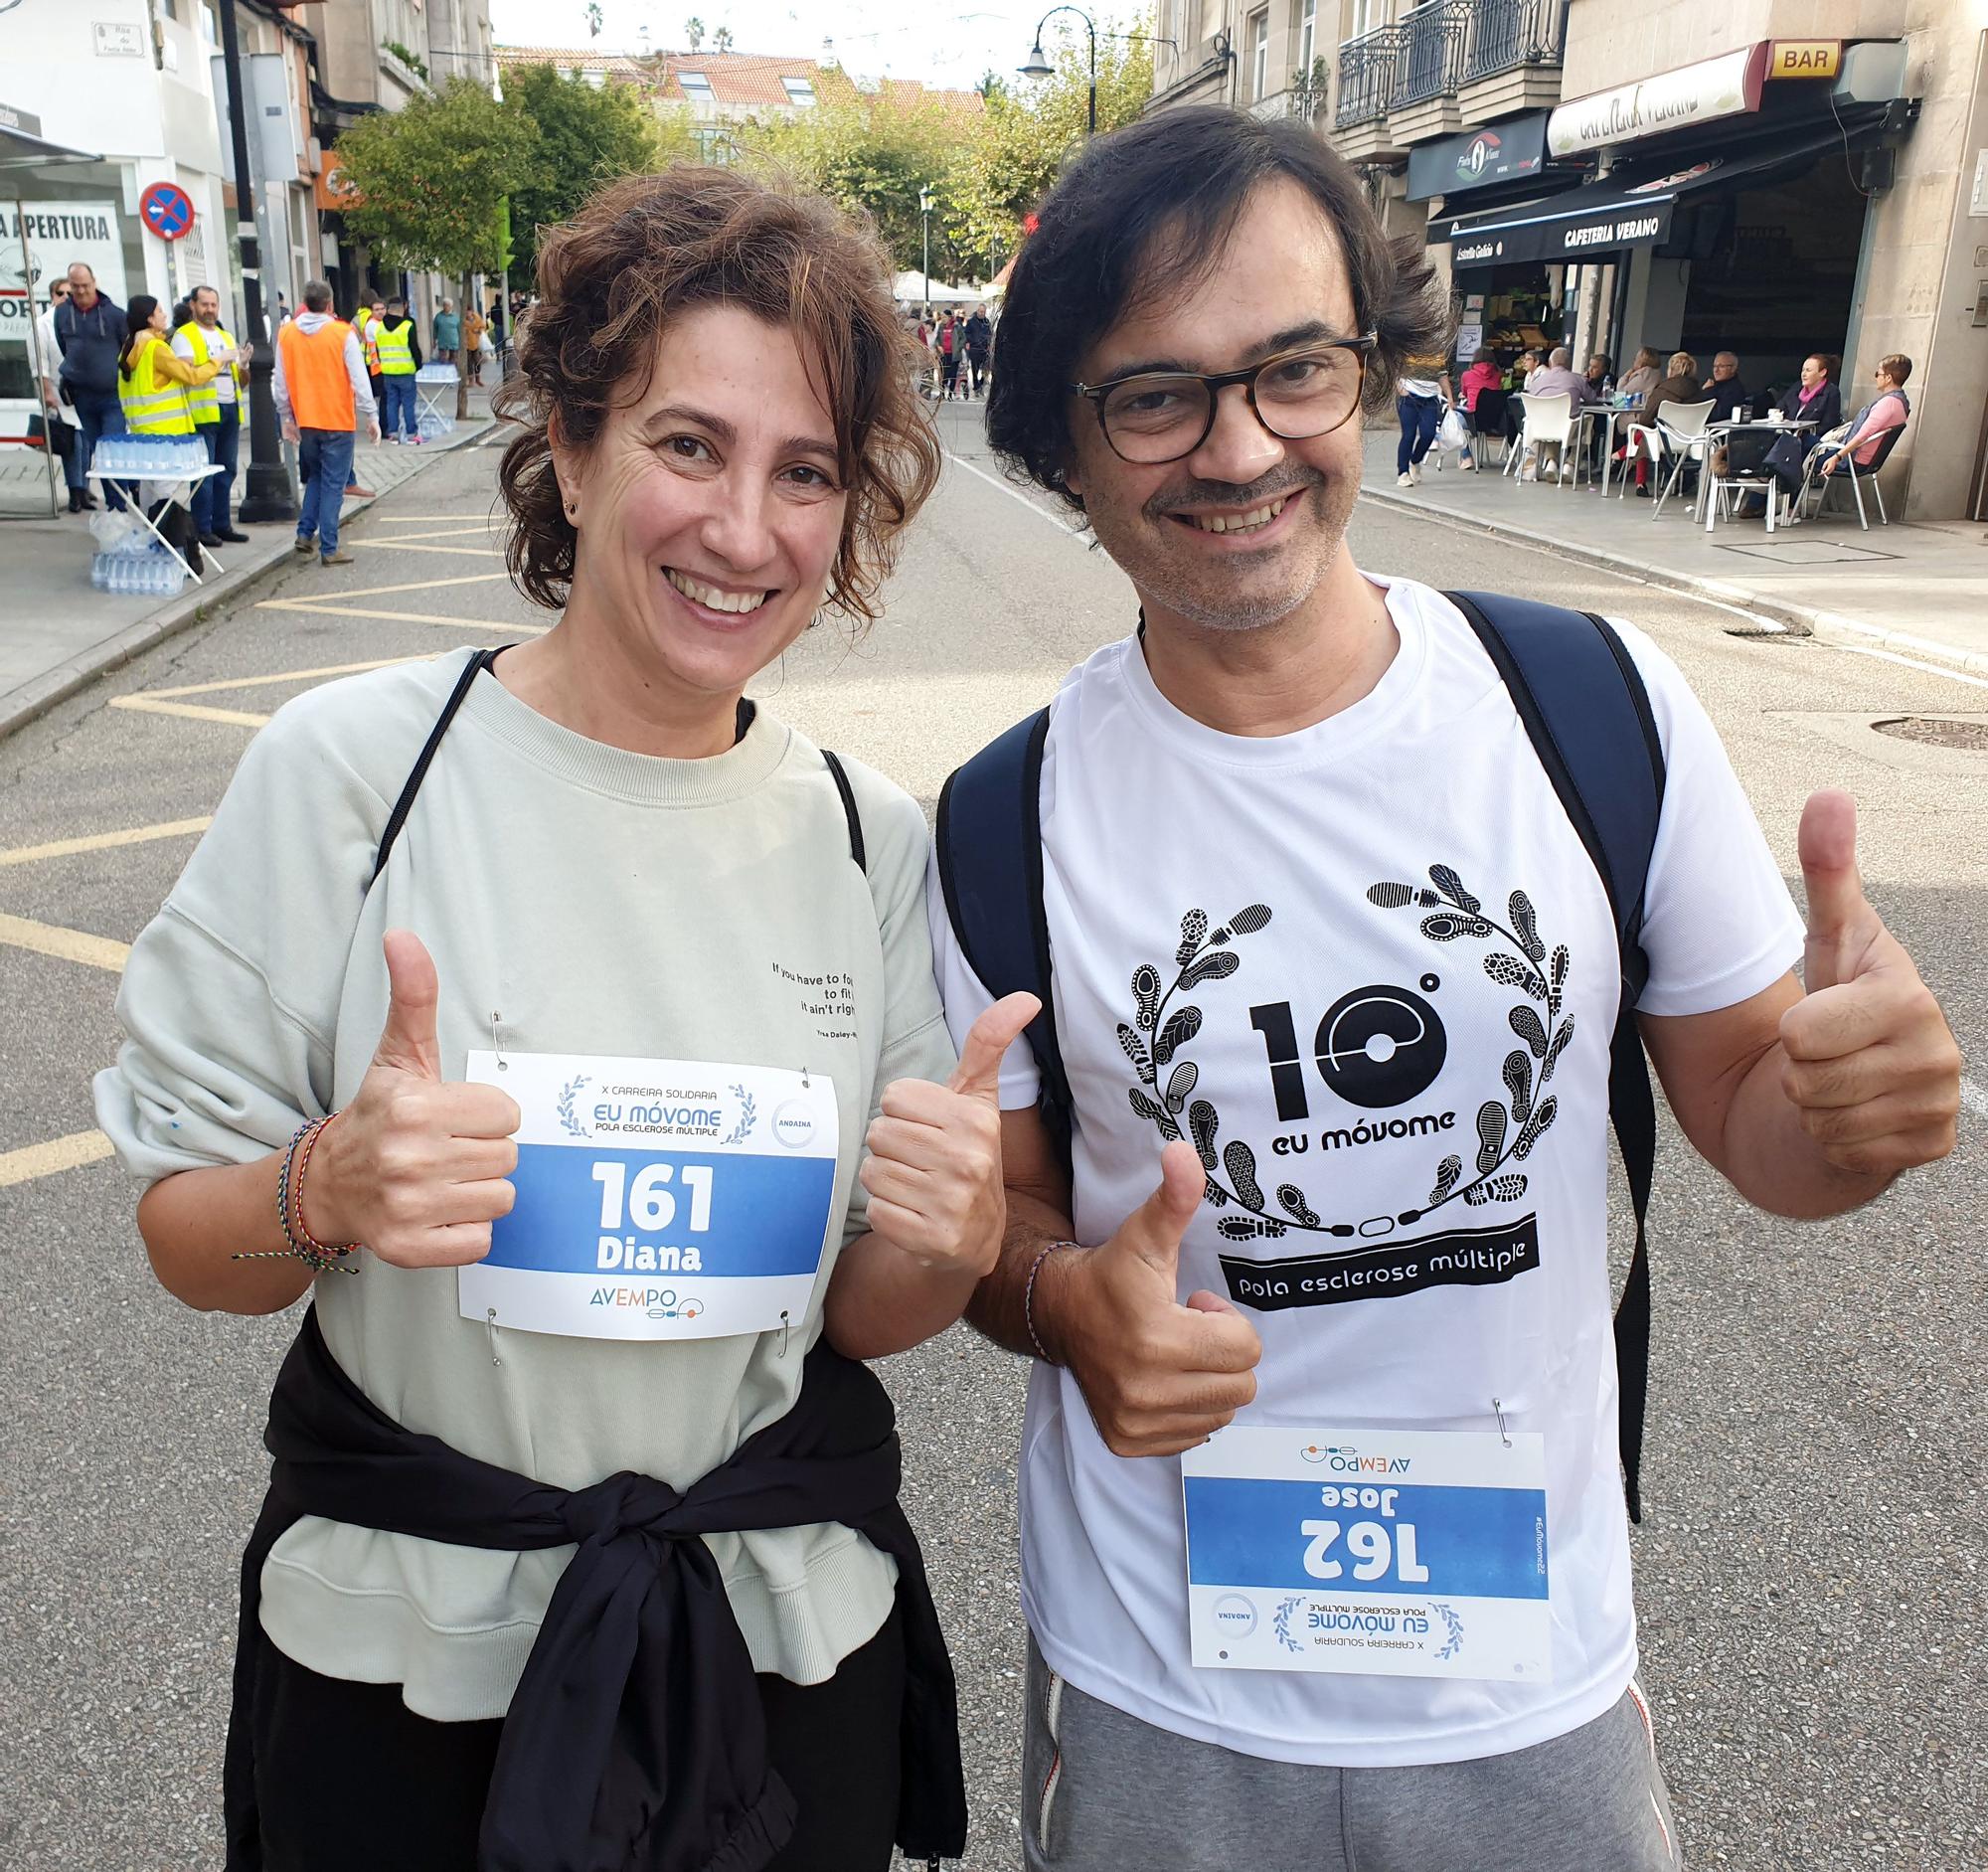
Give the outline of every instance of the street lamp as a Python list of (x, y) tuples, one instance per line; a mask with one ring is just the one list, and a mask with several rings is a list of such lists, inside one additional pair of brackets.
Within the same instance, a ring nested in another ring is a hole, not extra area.
[(280, 454), (272, 392), (273, 342), (265, 324), (261, 292), (259, 244), (255, 225), (243, 97), (243, 80), (234, 0), (223, 0), (220, 11), (237, 202), (238, 227), (244, 293), (244, 323), (253, 351), (249, 369), (249, 464), (239, 518), (251, 524), (295, 520), (297, 508)]
[[(1089, 16), (1074, 5), (1058, 5), (1044, 15), (1038, 25), (1028, 62), (1018, 69), (1018, 75), (1031, 79), (1043, 79), (1052, 76), (1054, 70), (1045, 57), (1042, 41), (1043, 26), (1059, 13), (1072, 13), (1084, 23), (1088, 37), (1088, 72), (1087, 134), (1094, 135), (1096, 128), (1096, 44), (1099, 33)], [(1174, 47), (1176, 43), (1170, 39), (1141, 33), (1125, 34), (1106, 31), (1103, 37), (1126, 40), (1145, 39), (1153, 43)]]

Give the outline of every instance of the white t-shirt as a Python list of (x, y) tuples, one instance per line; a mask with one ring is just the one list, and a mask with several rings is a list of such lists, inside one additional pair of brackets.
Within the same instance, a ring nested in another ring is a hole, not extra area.
[[(1490, 1431), (1505, 1425), (1545, 1438), (1553, 1648), (1550, 1684), (1203, 1668), (1190, 1665), (1179, 1459), (1114, 1457), (1102, 1445), (1072, 1375), (1041, 1363), (1032, 1372), (1021, 1473), (1024, 1608), (1049, 1664), (1083, 1690), (1161, 1728), (1262, 1758), (1346, 1767), (1426, 1764), (1504, 1753), (1564, 1734), (1613, 1705), (1636, 1665), (1606, 1254), (1607, 1055), (1619, 994), (1615, 936), (1604, 891), (1492, 665), (1460, 612), (1427, 587), (1382, 580), (1400, 650), (1372, 694), (1320, 724), (1281, 738), (1232, 738), (1190, 719), (1162, 698), (1132, 637), (1099, 649), (1056, 696), (1043, 773), (1044, 868), (1057, 1022), (1075, 1099), (1074, 1225), (1079, 1241), (1101, 1242), (1155, 1187), (1166, 1095), (1194, 1078), (1175, 1120), (1187, 1127), (1205, 1100), (1218, 1127), (1204, 1158), (1228, 1200), (1202, 1209), (1182, 1244), (1180, 1295), (1205, 1287), (1236, 1298), (1263, 1339), (1256, 1401), (1238, 1421), (1283, 1427)], [(1645, 679), (1669, 764), (1667, 793), (1647, 891), (1645, 1012), (1673, 1016), (1729, 1007), (1774, 983), (1800, 955), (1803, 928), (1710, 721), (1673, 664), (1638, 631), (1619, 625)], [(1350, 1278), (1316, 1302), (1260, 1311), (1234, 1285), (1255, 1261), (1326, 1255), (1350, 1274), (1379, 1247), (1536, 1217), (1537, 1259), (1490, 1283), (1375, 1287)], [(988, 1000), (931, 890), (934, 948), (949, 1021), (961, 1036)], [(1458, 1200), (1478, 1178), (1479, 1112), (1505, 1122), (1491, 1201)], [(1035, 1064), (1018, 1046), (1001, 1077), (1004, 1107), (1034, 1103)], [(1517, 1106), (1541, 1111), (1551, 1096), (1556, 1115), (1519, 1160)], [(1225, 1237), (1257, 1206), (1282, 1232)], [(1533, 1097), (1522, 1101), (1505, 1076), (1516, 1051)], [(1397, 1040), (1390, 1059), (1362, 1044), (1377, 1027)], [(1240, 1179), (1229, 1150), (1241, 1140), (1254, 1157)], [(1303, 1137), (1305, 1154), (1277, 1154), (1272, 1139)], [(1131, 1054), (1163, 1059), (1150, 1080)]]
[(1433, 400), (1441, 395), (1441, 388), (1438, 379), (1426, 377), (1405, 377), (1399, 380), (1401, 395)]

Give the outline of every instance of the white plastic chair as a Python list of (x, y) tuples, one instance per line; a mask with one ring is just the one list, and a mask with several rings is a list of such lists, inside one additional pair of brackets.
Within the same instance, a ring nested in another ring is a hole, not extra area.
[(1653, 510), (1653, 519), (1660, 515), (1665, 502), (1675, 490), (1688, 461), (1706, 459), (1709, 452), (1706, 433), (1715, 406), (1711, 400), (1688, 405), (1665, 399), (1658, 407), (1655, 426), (1630, 425), (1630, 458), (1640, 443), (1660, 469), (1667, 454), (1676, 456), (1670, 472), (1659, 487)]
[(1557, 447), (1559, 463), (1567, 466), (1574, 423), (1573, 394), (1538, 396), (1522, 393), (1516, 397), (1522, 412), (1522, 428), (1518, 447), (1508, 452), (1503, 472), (1510, 474), (1518, 463), (1523, 478), (1522, 464), (1530, 452), (1538, 465), (1539, 450), (1548, 445)]

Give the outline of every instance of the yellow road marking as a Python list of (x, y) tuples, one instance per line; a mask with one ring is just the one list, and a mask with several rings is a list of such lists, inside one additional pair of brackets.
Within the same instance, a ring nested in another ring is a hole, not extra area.
[(296, 600), (264, 600), (257, 608), (271, 608), (307, 614), (387, 619), (475, 631), (497, 631), (542, 635), (552, 627), (504, 621), (474, 619), (375, 608), (326, 604)]
[(365, 549), (390, 549), (436, 555), (504, 558), (503, 550), (487, 548), (468, 548), (418, 544), (397, 538), (353, 539), (344, 544)]
[[(464, 575), (363, 588), (340, 589), (333, 595), (342, 599), (427, 590), (478, 583), (508, 581), (508, 572), (477, 575)], [(278, 608), (311, 601), (292, 597), (258, 601), (257, 606)]]
[(0, 1187), (21, 1183), (97, 1161), (114, 1154), (108, 1137), (99, 1130), (88, 1130), (0, 1154)]
[(195, 704), (155, 700), (143, 694), (114, 697), (110, 702), (111, 707), (133, 711), (258, 728), (267, 723), (270, 718), (267, 714), (213, 708)]
[(0, 866), (22, 864), (204, 832), (212, 822), (210, 816), (78, 837), (0, 852)]
[(284, 683), (319, 679), (364, 672), (414, 661), (432, 660), (431, 653), (252, 676), (135, 692), (146, 698), (166, 699)]
[(130, 946), (120, 941), (0, 913), (0, 943), (63, 959), (102, 968), (113, 973), (122, 971)]
[(407, 541), (417, 541), (463, 537), (474, 535), (486, 536), (498, 528), (495, 522), (448, 528), (440, 528), (410, 534), (396, 534), (387, 539), (369, 542), (373, 544), (400, 544)]

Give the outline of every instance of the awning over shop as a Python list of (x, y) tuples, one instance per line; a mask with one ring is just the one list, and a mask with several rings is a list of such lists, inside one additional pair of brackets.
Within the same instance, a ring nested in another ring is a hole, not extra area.
[(1735, 158), (1708, 158), (1678, 170), (1631, 179), (1619, 170), (1603, 180), (1546, 199), (1432, 221), (1428, 238), (1448, 243), (1454, 268), (1490, 266), (1518, 261), (1575, 262), (1607, 251), (1656, 245), (1669, 237), (1675, 207), (1707, 192), (1761, 186), (1804, 169), (1824, 150), (1847, 148), (1874, 133), (1845, 132), (1833, 127), (1813, 130), (1794, 141)]
[(60, 165), (92, 164), (102, 160), (100, 155), (81, 151), (50, 141), (0, 120), (0, 170), (24, 170)]

